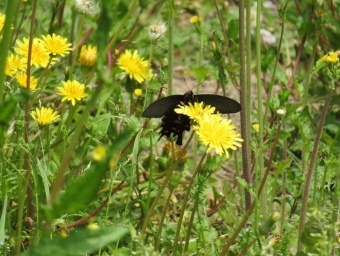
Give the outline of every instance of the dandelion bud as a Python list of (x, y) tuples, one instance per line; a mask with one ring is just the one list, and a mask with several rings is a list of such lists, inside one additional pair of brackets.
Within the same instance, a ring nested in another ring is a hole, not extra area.
[(277, 115), (281, 116), (285, 116), (287, 111), (285, 110), (287, 109), (279, 109), (276, 111)]
[(93, 66), (95, 63), (97, 59), (98, 54), (97, 53), (97, 47), (95, 46), (93, 47), (89, 45), (85, 45), (83, 46), (82, 46), (80, 55), (79, 60), (80, 64), (86, 66)]

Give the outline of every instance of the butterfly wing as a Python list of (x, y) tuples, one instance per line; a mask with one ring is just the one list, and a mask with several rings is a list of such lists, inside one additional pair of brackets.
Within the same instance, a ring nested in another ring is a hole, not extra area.
[(221, 114), (236, 113), (240, 111), (241, 111), (241, 105), (236, 101), (230, 98), (223, 96), (211, 94), (200, 94), (198, 95), (194, 95), (194, 101), (200, 102), (204, 102), (205, 105), (209, 105), (215, 107), (217, 111), (221, 113)]
[(173, 108), (181, 102), (183, 98), (183, 95), (173, 95), (158, 100), (154, 102), (147, 107), (142, 114), (142, 117), (151, 118), (158, 118), (164, 116), (164, 115), (168, 109)]

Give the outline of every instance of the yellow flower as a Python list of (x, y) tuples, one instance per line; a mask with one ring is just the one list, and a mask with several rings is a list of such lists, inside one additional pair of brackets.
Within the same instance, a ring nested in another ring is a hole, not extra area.
[(30, 113), (33, 119), (37, 121), (40, 125), (47, 125), (52, 123), (56, 121), (56, 119), (60, 116), (51, 108), (47, 108), (43, 107), (40, 109), (38, 108)]
[(210, 107), (212, 106), (208, 105), (205, 106), (203, 102), (200, 103), (196, 102), (195, 101), (193, 105), (190, 101), (188, 105), (178, 105), (178, 109), (177, 107), (174, 111), (179, 114), (183, 114), (188, 116), (192, 119), (197, 122), (199, 122), (200, 118), (205, 114), (212, 114), (216, 111), (215, 107)]
[(139, 83), (141, 83), (152, 76), (152, 72), (150, 68), (149, 67), (149, 63), (141, 58), (139, 57), (138, 52), (136, 49), (133, 54), (132, 54), (130, 50), (126, 50), (118, 59), (117, 63), (122, 70), (126, 71), (131, 79), (133, 78)]
[[(41, 40), (37, 38), (34, 38), (33, 41), (32, 45), (31, 58), (31, 65), (33, 65), (37, 67), (46, 67), (48, 64), (50, 59), (49, 54), (46, 50)], [(22, 56), (27, 60), (28, 60), (28, 58), (29, 40), (27, 38), (23, 38), (22, 42), (18, 39), (16, 42), (18, 46), (18, 47), (14, 48), (14, 51), (18, 54)]]
[(97, 59), (97, 47), (95, 46), (93, 47), (89, 45), (83, 45), (81, 49), (81, 51), (79, 59), (80, 64), (86, 66), (93, 66), (95, 63)]
[[(27, 74), (25, 72), (21, 72), (16, 75), (17, 82), (18, 80), (19, 85), (25, 88), (27, 88)], [(30, 76), (30, 90), (32, 90), (36, 89), (38, 79), (33, 76)]]
[(85, 86), (84, 84), (80, 84), (78, 81), (74, 80), (72, 81), (68, 80), (67, 82), (61, 82), (63, 83), (63, 87), (57, 87), (57, 94), (64, 96), (62, 99), (62, 101), (69, 100), (67, 101), (71, 101), (73, 106), (75, 105), (76, 101), (77, 100), (81, 100), (81, 99), (86, 97), (88, 95), (83, 91), (85, 90)]
[(100, 161), (105, 158), (107, 151), (105, 147), (101, 145), (100, 145), (96, 147), (95, 147), (92, 152), (92, 158), (96, 161)]
[(321, 56), (320, 61), (325, 62), (331, 63), (335, 63), (335, 62), (339, 61), (339, 51), (335, 51), (337, 52), (330, 52), (326, 54), (322, 57)]
[(72, 49), (71, 48), (71, 43), (67, 43), (67, 38), (65, 38), (59, 35), (55, 35), (55, 33), (53, 33), (51, 37), (51, 35), (43, 36), (41, 37), (43, 38), (42, 43), (48, 53), (54, 55), (59, 55), (64, 56), (69, 53)]
[(134, 94), (138, 97), (142, 96), (143, 92), (142, 89), (135, 89), (134, 92)]
[(11, 54), (9, 55), (8, 56), (6, 62), (5, 74), (12, 77), (13, 76), (17, 73), (18, 69), (21, 70), (25, 70), (26, 66), (26, 60), (22, 58), (21, 58), (17, 55)]
[(240, 138), (240, 134), (234, 130), (235, 128), (230, 119), (229, 120), (222, 118), (220, 114), (204, 114), (201, 118), (197, 126), (192, 127), (198, 135), (198, 139), (203, 145), (208, 146), (207, 153), (213, 149), (214, 149), (216, 153), (220, 155), (225, 153), (227, 158), (229, 158), (228, 148), (236, 151), (237, 147), (241, 147), (240, 142), (244, 141)]
[(196, 15), (190, 18), (190, 23), (194, 24), (195, 23), (201, 22), (201, 17), (198, 15)]
[(259, 132), (259, 124), (253, 124), (252, 127), (255, 131), (255, 132)]
[(0, 14), (0, 33), (1, 33), (5, 22), (6, 16), (5, 14), (1, 13)]

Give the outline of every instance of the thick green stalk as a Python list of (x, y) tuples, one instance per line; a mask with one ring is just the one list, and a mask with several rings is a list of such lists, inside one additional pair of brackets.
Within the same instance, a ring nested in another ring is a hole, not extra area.
[[(32, 230), (35, 219), (35, 211), (33, 203), (33, 198), (32, 173), (30, 160), (29, 145), (29, 128), (30, 116), (29, 112), (30, 112), (31, 105), (28, 98), (25, 105), (25, 116), (24, 137), (25, 145), (27, 149), (25, 153), (25, 167), (26, 173), (25, 178), (26, 176), (27, 189), (28, 211), (28, 216), (33, 222), (28, 222), (28, 226), (29, 230)], [(37, 0), (34, 0), (32, 11), (30, 28), (30, 32), (28, 49), (27, 68), (26, 72), (27, 76), (26, 84), (27, 86), (27, 90), (30, 91), (30, 82), (31, 62), (32, 50), (34, 31), (35, 21), (35, 17), (37, 6)]]
[(174, 1), (172, 0), (167, 0), (168, 6), (168, 13), (169, 17), (168, 22), (168, 33), (169, 37), (168, 48), (168, 95), (172, 95), (173, 85), (173, 65), (174, 45), (174, 40), (173, 42), (174, 34)]
[(310, 185), (315, 163), (317, 157), (318, 149), (323, 129), (323, 127), (328, 110), (332, 94), (332, 91), (330, 90), (325, 101), (325, 105), (322, 112), (320, 121), (317, 132), (313, 149), (307, 174), (306, 177), (305, 185), (302, 200), (302, 204), (300, 218), (299, 232), (298, 243), (297, 251), (299, 252), (302, 251), (302, 243), (300, 239), (300, 235), (301, 235), (304, 229), (306, 219), (307, 207)]
[[(242, 147), (243, 176), (247, 183), (250, 184), (249, 151), (249, 143), (250, 141), (248, 137), (248, 126), (249, 124), (247, 120), (247, 111), (249, 111), (249, 107), (250, 103), (247, 100), (247, 93), (248, 87), (247, 89), (246, 72), (246, 58), (245, 53), (246, 49), (245, 42), (245, 36), (244, 34), (245, 30), (245, 26), (244, 22), (245, 18), (244, 11), (244, 0), (239, 0), (239, 43), (240, 65), (240, 87), (241, 89), (240, 98), (242, 110), (240, 113), (241, 119), (241, 136), (244, 141)], [(251, 202), (251, 196), (248, 190), (245, 188), (245, 210), (249, 209)]]
[[(262, 97), (263, 93), (262, 88), (261, 63), (261, 37), (260, 35), (261, 21), (262, 1), (260, 0), (257, 3), (256, 29), (256, 73), (257, 95), (257, 105), (258, 109), (257, 109), (259, 129), (257, 140), (258, 146), (258, 151), (256, 155), (257, 156), (256, 161), (257, 173), (261, 178), (264, 174), (263, 151), (263, 130), (264, 132), (263, 126), (264, 122), (263, 121), (263, 112), (262, 108), (263, 106)], [(266, 196), (266, 192), (262, 196), (262, 205), (264, 219), (267, 214)]]
[(16, 0), (7, 1), (6, 17), (4, 25), (2, 31), (3, 31), (2, 35), (2, 39), (0, 41), (0, 104), (2, 104), (4, 97), (5, 88), (6, 88), (4, 83), (5, 79), (5, 74), (4, 70), (5, 70), (7, 56), (11, 41), (12, 31), (11, 27), (15, 13), (15, 6), (17, 6)]

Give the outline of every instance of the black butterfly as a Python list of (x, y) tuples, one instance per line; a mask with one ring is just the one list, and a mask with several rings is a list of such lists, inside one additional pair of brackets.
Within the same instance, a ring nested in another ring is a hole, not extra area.
[(181, 114), (177, 114), (174, 110), (181, 102), (185, 105), (188, 105), (189, 102), (204, 102), (205, 105), (209, 105), (215, 107), (217, 112), (222, 114), (235, 113), (239, 112), (241, 109), (241, 105), (236, 101), (227, 97), (217, 95), (209, 94), (205, 94), (193, 95), (193, 91), (189, 91), (183, 95), (174, 95), (163, 98), (154, 102), (148, 106), (142, 114), (142, 117), (151, 118), (156, 118), (163, 117), (162, 122), (160, 134), (160, 138), (165, 135), (169, 138), (172, 132), (174, 136), (178, 136), (176, 143), (178, 145), (182, 145), (182, 137), (185, 130), (190, 132), (190, 120), (188, 116)]

